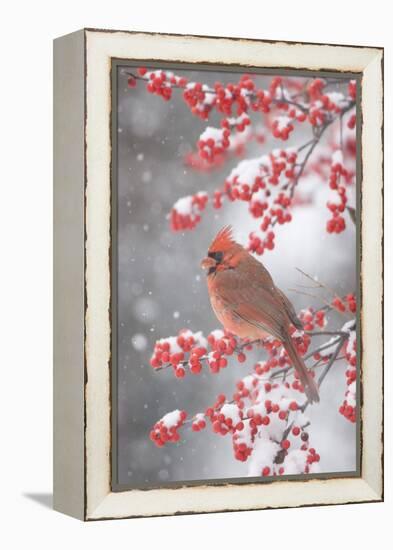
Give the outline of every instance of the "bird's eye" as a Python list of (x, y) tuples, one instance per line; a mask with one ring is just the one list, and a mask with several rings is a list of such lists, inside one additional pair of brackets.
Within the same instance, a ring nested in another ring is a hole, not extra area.
[(207, 256), (213, 259), (218, 263), (221, 263), (223, 259), (223, 252), (209, 252)]

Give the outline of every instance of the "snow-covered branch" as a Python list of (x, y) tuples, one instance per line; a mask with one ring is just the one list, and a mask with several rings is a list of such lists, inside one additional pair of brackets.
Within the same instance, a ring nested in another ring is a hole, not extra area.
[[(150, 437), (159, 447), (169, 442), (177, 442), (180, 437), (179, 431), (189, 425), (194, 432), (205, 430), (209, 424), (215, 434), (232, 437), (233, 450), (235, 459), (249, 463), (248, 474), (267, 476), (300, 473), (312, 473), (318, 470), (319, 455), (310, 444), (308, 430), (310, 422), (305, 413), (309, 404), (295, 370), (280, 341), (270, 338), (250, 342), (241, 340), (222, 330), (214, 330), (206, 337), (201, 333), (183, 329), (178, 336), (161, 339), (156, 344), (151, 362), (152, 366), (158, 371), (171, 367), (178, 378), (184, 378), (187, 371), (192, 374), (201, 374), (204, 363), (213, 374), (228, 366), (233, 355), (240, 363), (247, 363), (250, 352), (263, 352), (267, 354), (267, 358), (254, 364), (253, 369), (237, 382), (235, 391), (230, 399), (222, 394), (218, 395), (214, 403), (205, 409), (190, 416), (186, 411), (173, 411), (158, 421), (151, 430)], [(340, 330), (326, 330), (325, 306), (317, 311), (311, 308), (301, 311), (299, 317), (303, 322), (304, 332), (293, 329), (292, 336), (298, 352), (304, 360), (313, 359), (309, 369), (316, 378), (320, 387), (331, 369), (337, 362), (345, 360), (348, 365), (346, 375), (348, 388), (339, 412), (353, 423), (356, 417), (356, 324), (354, 319), (344, 324)], [(353, 308), (354, 296), (349, 294), (349, 299), (343, 299), (344, 308)], [(311, 343), (317, 338), (320, 342), (315, 348)], [(338, 310), (333, 303), (330, 308)]]
[[(181, 198), (173, 205), (170, 215), (171, 228), (175, 231), (194, 229), (200, 221), (208, 202), (216, 209), (224, 207), (226, 202), (243, 201), (248, 203), (250, 215), (258, 221), (258, 225), (249, 235), (248, 249), (259, 255), (275, 248), (275, 226), (291, 223), (296, 189), (300, 181), (305, 174), (311, 158), (318, 157), (318, 151), (322, 139), (329, 129), (339, 128), (340, 136), (338, 143), (330, 141), (329, 174), (323, 174), (332, 192), (332, 199), (326, 203), (332, 217), (326, 224), (327, 233), (338, 233), (344, 230), (346, 225), (344, 215), (347, 210), (347, 187), (352, 185), (354, 173), (344, 162), (343, 117), (354, 109), (356, 101), (356, 82), (348, 79), (313, 79), (301, 87), (293, 85), (294, 80), (277, 77), (272, 78), (267, 89), (258, 88), (253, 75), (242, 75), (238, 82), (225, 84), (217, 82), (213, 87), (200, 82), (192, 82), (168, 70), (139, 68), (136, 72), (127, 71), (129, 87), (134, 88), (139, 81), (145, 83), (147, 91), (169, 101), (172, 97), (173, 90), (182, 90), (184, 101), (193, 115), (207, 121), (214, 111), (221, 116), (220, 127), (207, 126), (201, 134), (197, 144), (198, 155), (188, 154), (187, 163), (199, 169), (222, 165), (229, 152), (236, 150), (238, 143), (243, 154), (246, 143), (255, 137), (258, 141), (266, 142), (265, 133), (259, 130), (261, 113), (265, 118), (265, 127), (273, 140), (286, 141), (301, 125), (308, 125), (313, 137), (298, 147), (286, 148), (274, 147), (259, 157), (242, 160), (230, 173), (221, 187), (203, 193), (203, 201), (199, 192)], [(356, 119), (352, 113), (346, 124), (347, 130), (354, 130)], [(346, 91), (329, 91), (332, 86), (346, 87)], [(317, 166), (320, 176), (320, 163), (314, 162), (313, 167)]]

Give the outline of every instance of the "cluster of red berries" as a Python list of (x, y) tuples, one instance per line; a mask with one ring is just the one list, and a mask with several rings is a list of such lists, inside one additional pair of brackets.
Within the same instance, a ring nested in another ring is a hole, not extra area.
[(344, 95), (338, 92), (334, 92), (321, 96), (320, 100), (322, 104), (325, 111), (332, 112), (339, 114), (342, 110), (342, 109), (347, 103)]
[(337, 296), (332, 300), (332, 306), (338, 311), (342, 313), (348, 311), (352, 313), (356, 313), (357, 306), (355, 294), (351, 293), (345, 296), (346, 297), (341, 298)]
[[(265, 250), (273, 250), (275, 246), (274, 240), (275, 238), (275, 232), (269, 228), (274, 226), (276, 224), (282, 225), (291, 222), (293, 216), (287, 210), (291, 203), (291, 199), (283, 193), (280, 193), (274, 201), (274, 203), (284, 207), (271, 207), (267, 214), (263, 218), (260, 229), (265, 235), (254, 231), (249, 234), (249, 238), (248, 249), (253, 252), (259, 255), (263, 254)], [(263, 210), (266, 211), (266, 204), (258, 202), (252, 206), (254, 215), (259, 213)]]
[(207, 120), (211, 111), (216, 103), (216, 94), (209, 89), (209, 87), (198, 82), (199, 83), (188, 83), (183, 93), (183, 98), (193, 114), (204, 120)]
[[(327, 114), (331, 112), (338, 114), (341, 113), (343, 108), (348, 105), (348, 100), (343, 94), (338, 92), (324, 93), (324, 89), (326, 85), (325, 81), (321, 79), (314, 79), (308, 86), (307, 90), (310, 100), (311, 100), (308, 111), (308, 119), (311, 125), (316, 126), (324, 123), (326, 119)], [(352, 98), (350, 91), (348, 95)]]
[(271, 108), (272, 100), (271, 94), (267, 91), (263, 90), (256, 90), (250, 102), (250, 107), (253, 111), (258, 112), (265, 113), (269, 113)]
[(165, 366), (172, 366), (176, 377), (181, 378), (185, 377), (185, 365), (189, 364), (191, 373), (199, 374), (199, 359), (207, 354), (207, 342), (201, 332), (194, 333), (188, 329), (184, 329), (179, 332), (178, 336), (165, 338), (157, 341), (154, 348), (150, 363), (152, 367), (156, 369)]
[(318, 101), (310, 105), (309, 111), (308, 118), (309, 121), (312, 126), (317, 126), (322, 125), (325, 121), (325, 117), (326, 117), (325, 113), (322, 108), (322, 103)]
[[(346, 359), (350, 367), (356, 367), (357, 350), (356, 341), (356, 332), (351, 330), (350, 336), (347, 341), (346, 346), (346, 352), (345, 350)], [(348, 386), (356, 377), (356, 373), (347, 374), (347, 378)]]
[(186, 411), (175, 410), (167, 414), (155, 424), (150, 432), (150, 438), (159, 448), (169, 442), (176, 443), (180, 438), (178, 431), (182, 426), (187, 417)]
[(242, 351), (238, 351), (238, 342), (234, 336), (225, 331), (215, 330), (210, 333), (207, 338), (209, 344), (212, 350), (208, 355), (208, 364), (211, 372), (218, 373), (221, 369), (226, 367), (228, 363), (226, 356), (228, 357), (236, 354), (238, 362), (243, 363), (246, 359), (246, 354)]
[(224, 354), (229, 355), (233, 354), (238, 344), (237, 339), (233, 335), (226, 331), (220, 329), (216, 329), (207, 336), (207, 340), (213, 351), (218, 351)]
[(242, 437), (243, 431), (246, 426), (246, 420), (243, 420), (243, 411), (235, 405), (226, 402), (226, 397), (221, 393), (217, 398), (213, 406), (207, 408), (204, 414), (210, 421), (212, 426), (213, 432), (222, 435), (231, 434), (232, 438), (235, 458), (238, 460), (245, 461), (250, 455), (253, 449), (245, 443), (237, 440)]
[[(262, 374), (266, 374), (270, 368), (263, 368), (263, 372), (253, 375), (248, 375), (237, 383), (235, 392), (232, 400), (243, 414), (244, 431), (232, 435), (235, 459), (245, 461), (253, 452), (255, 441), (261, 431), (270, 439), (269, 433), (270, 425), (274, 425), (272, 435), (274, 441), (278, 430), (277, 421), (283, 424), (279, 427), (283, 433), (287, 430), (288, 422), (291, 422), (291, 433), (296, 439), (304, 430), (292, 422), (290, 415), (299, 410), (300, 404), (297, 398), (289, 398), (290, 384), (281, 382), (268, 381)], [(292, 442), (285, 436), (280, 444), (281, 449), (280, 455), (283, 460)], [(289, 397), (280, 398), (282, 389)], [(299, 387), (294, 390), (301, 392)], [(266, 473), (262, 475), (270, 475)]]
[(236, 404), (224, 403), (218, 411), (213, 411), (213, 414), (209, 417), (212, 424), (212, 428), (214, 432), (223, 435), (230, 433), (239, 432), (244, 429), (243, 414), (242, 410), (238, 408)]
[[(281, 341), (276, 349), (271, 349), (270, 354), (267, 360), (258, 362), (254, 367), (255, 373), (260, 376), (268, 374), (272, 370), (278, 367), (284, 367), (286, 364), (286, 358), (282, 355), (278, 353), (278, 350), (282, 349)], [(266, 391), (269, 391), (267, 386)], [(265, 349), (267, 347), (264, 345)]]
[(291, 121), (291, 118), (284, 116), (280, 116), (273, 121), (272, 126), (272, 134), (276, 139), (280, 139), (285, 141), (289, 138), (290, 134), (294, 130), (294, 126)]
[(236, 131), (241, 133), (251, 124), (251, 120), (248, 115), (244, 113), (238, 117), (234, 118), (225, 118), (221, 120), (221, 124), (222, 128), (229, 130), (235, 129)]
[(354, 114), (352, 114), (349, 118), (347, 122), (347, 127), (352, 130), (355, 128), (356, 124), (356, 115)]
[[(232, 436), (235, 459), (245, 462), (254, 452), (258, 453), (265, 444), (271, 449), (273, 444), (274, 451), (271, 462), (266, 462), (261, 466), (260, 474), (264, 476), (273, 475), (281, 475), (285, 473), (283, 462), (292, 449), (296, 450), (300, 446), (303, 451), (308, 448), (308, 433), (293, 421), (296, 417), (290, 415), (296, 413), (300, 408), (300, 402), (296, 399), (284, 397), (275, 402), (268, 398), (270, 392), (278, 391), (283, 388), (289, 389), (289, 384), (284, 384), (280, 382), (270, 384), (259, 378), (253, 379), (249, 376), (237, 384), (238, 392), (242, 397), (243, 406), (241, 410), (246, 411), (246, 416), (243, 416), (245, 427), (243, 431)], [(283, 433), (282, 438), (278, 446), (276, 442), (278, 433)], [(267, 454), (262, 450), (262, 454), (265, 458)], [(295, 443), (299, 435), (299, 443)], [(245, 407), (247, 402), (249, 408)]]
[(170, 223), (172, 231), (180, 231), (192, 229), (201, 221), (201, 212), (205, 209), (208, 202), (208, 195), (204, 192), (199, 192), (194, 195), (183, 197), (176, 202), (173, 206), (170, 215)]
[[(271, 127), (274, 138), (286, 140), (294, 129), (293, 120), (301, 122), (307, 119), (313, 125), (323, 124), (327, 117), (340, 113), (356, 96), (356, 80), (349, 83), (347, 97), (339, 92), (326, 92), (324, 79), (313, 79), (307, 87), (308, 101), (304, 100), (297, 105), (291, 98), (289, 85), (280, 77), (273, 78), (268, 90), (257, 89), (254, 80), (248, 75), (243, 75), (237, 83), (222, 84), (218, 82), (211, 86), (198, 82), (189, 82), (184, 78), (164, 70), (149, 71), (145, 68), (139, 68), (137, 77), (130, 76), (129, 87), (135, 87), (137, 78), (145, 80), (149, 91), (166, 99), (170, 99), (173, 87), (182, 88), (185, 101), (193, 113), (206, 120), (213, 109), (226, 117), (221, 120), (221, 128), (208, 128), (202, 133), (198, 142), (199, 162), (194, 155), (189, 155), (185, 162), (199, 170), (208, 170), (222, 165), (229, 150), (244, 152), (244, 144), (248, 137), (240, 143), (238, 149), (232, 146), (232, 140), (252, 124), (248, 114), (249, 110), (269, 112), (272, 104), (285, 114), (274, 118)], [(275, 246), (273, 226), (290, 222), (292, 218), (286, 204), (269, 210), (269, 197), (271, 192), (267, 185), (277, 186), (283, 174), (289, 181), (295, 178), (296, 153), (290, 153), (283, 163), (285, 152), (279, 151), (278, 155), (274, 152), (261, 158), (258, 167), (254, 158), (255, 176), (244, 179), (240, 165), (234, 169), (221, 190), (217, 190), (212, 201), (214, 208), (221, 208), (224, 194), (230, 199), (248, 201), (251, 215), (258, 218), (263, 218), (260, 230), (268, 235), (254, 234), (250, 236), (249, 249), (258, 254), (263, 254), (265, 250), (273, 250)], [(331, 164), (330, 186), (337, 192), (338, 202), (330, 201), (327, 205), (332, 215), (326, 226), (328, 233), (341, 233), (345, 228), (345, 220), (343, 216), (347, 203), (346, 188), (340, 181), (341, 176), (348, 178), (349, 174), (341, 164)], [(186, 209), (173, 207), (169, 220), (174, 231), (194, 229), (201, 219), (201, 213), (208, 199), (195, 196)], [(347, 123), (352, 129), (357, 121), (353, 114)], [(230, 132), (234, 129), (239, 133), (230, 138)], [(291, 167), (291, 154), (294, 159)], [(271, 161), (266, 163), (266, 156)], [(291, 186), (287, 185), (286, 189), (290, 190)], [(289, 192), (286, 199), (290, 201)]]
[(340, 233), (346, 228), (345, 220), (342, 215), (345, 210), (347, 202), (346, 187), (341, 182), (341, 178), (345, 179), (349, 177), (348, 171), (344, 167), (343, 162), (342, 151), (336, 150), (332, 157), (329, 185), (330, 189), (336, 191), (339, 201), (337, 204), (328, 200), (327, 205), (332, 214), (332, 218), (327, 221), (326, 229), (328, 233)]
[(269, 185), (276, 187), (283, 176), (287, 182), (295, 177), (294, 167), (297, 157), (297, 152), (292, 149), (281, 149), (260, 158), (242, 161), (231, 173), (224, 185), (224, 192), (230, 201), (240, 200), (249, 202), (249, 211), (256, 218), (263, 218), (259, 230), (266, 235), (253, 231), (249, 237), (249, 250), (261, 255), (265, 249), (274, 250), (274, 233), (271, 229), (276, 223), (280, 225), (290, 222), (293, 218), (288, 210), (291, 204), (289, 193), (280, 192), (273, 201), (269, 210), (269, 199), (271, 195)]
[[(308, 450), (307, 461), (307, 465), (310, 465), (316, 462), (319, 462), (320, 460), (320, 455), (317, 453), (316, 452), (314, 448), (309, 448)], [(308, 470), (308, 469), (306, 466), (306, 474)]]
[(193, 114), (206, 120), (214, 107), (218, 112), (230, 117), (234, 111), (239, 116), (246, 112), (250, 107), (254, 110), (268, 111), (271, 100), (269, 94), (261, 90), (256, 91), (254, 81), (247, 75), (243, 75), (238, 84), (231, 83), (224, 85), (217, 81), (212, 88), (200, 83), (188, 83), (185, 87), (183, 94), (184, 99)]
[(203, 430), (206, 426), (205, 415), (202, 413), (198, 413), (193, 417), (191, 426), (192, 430), (192, 431), (197, 432)]
[(257, 102), (252, 103), (256, 93), (255, 86), (255, 82), (247, 75), (243, 75), (237, 84), (231, 83), (224, 85), (218, 82), (214, 85), (214, 87), (216, 94), (216, 100), (215, 104), (217, 111), (225, 115), (229, 116), (233, 113), (239, 116), (247, 111), (249, 107), (256, 107)]
[(316, 326), (320, 328), (324, 328), (326, 326), (327, 322), (325, 314), (325, 311), (320, 309), (316, 310), (311, 307), (301, 311), (299, 317), (303, 324), (304, 330), (308, 331), (312, 331)]
[(355, 366), (349, 365), (349, 366), (346, 372), (347, 384), (348, 388), (345, 394), (345, 398), (343, 404), (339, 407), (339, 412), (352, 423), (356, 423), (356, 379), (357, 375), (356, 368), (356, 354), (355, 357)]
[(352, 423), (356, 423), (356, 406), (355, 406), (348, 404), (348, 402), (346, 398), (343, 403), (339, 408), (339, 412), (348, 420)]
[[(224, 149), (221, 154), (217, 154), (207, 160), (200, 156), (199, 151), (186, 153), (184, 157), (184, 163), (197, 171), (204, 172), (210, 172), (223, 166), (226, 161), (234, 156), (243, 157), (246, 151), (246, 147), (248, 143), (254, 141), (260, 144), (264, 143), (266, 139), (265, 133), (260, 129), (253, 131), (242, 132), (249, 124), (250, 119), (244, 115), (235, 119), (224, 119), (224, 121), (233, 120), (238, 120), (235, 126), (238, 132), (231, 137), (229, 148)], [(223, 194), (222, 191), (217, 190), (215, 193)], [(228, 126), (222, 122), (223, 127)], [(221, 205), (215, 207), (220, 209)], [(229, 128), (231, 127), (228, 121)]]
[(288, 104), (284, 104), (287, 108), (288, 115), (291, 119), (295, 120), (295, 119), (299, 122), (303, 122), (307, 119), (307, 115), (305, 111), (300, 109), (296, 107), (289, 107)]
[(263, 254), (265, 250), (273, 250), (275, 247), (275, 243), (274, 241), (275, 237), (275, 233), (272, 231), (267, 232), (265, 237), (260, 235), (255, 232), (250, 232), (249, 237), (248, 250), (255, 253), (259, 255)]
[(202, 358), (206, 356), (207, 351), (206, 348), (202, 347), (194, 347), (190, 350), (189, 361), (188, 365), (189, 363), (190, 372), (193, 374), (199, 374), (202, 370)]
[[(308, 437), (304, 424), (304, 415), (299, 411), (305, 397), (298, 398), (299, 394), (303, 395), (303, 388), (295, 376), (293, 382), (268, 379), (266, 375), (274, 368), (288, 364), (288, 359), (283, 352), (281, 341), (269, 337), (262, 343), (269, 354), (268, 360), (257, 364), (253, 372), (236, 383), (236, 389), (230, 402), (223, 393), (218, 395), (215, 403), (204, 411), (193, 416), (190, 422), (192, 431), (198, 432), (206, 428), (208, 420), (214, 433), (221, 435), (230, 435), (235, 459), (244, 462), (253, 456), (255, 445), (273, 445), (274, 451), (272, 460), (262, 465), (260, 471), (261, 475), (284, 475), (287, 471), (286, 461), (291, 457), (292, 450), (296, 453), (299, 449), (307, 454), (303, 473), (309, 473), (311, 464), (320, 460), (314, 449), (309, 448)], [(157, 342), (155, 350), (156, 365), (172, 359), (179, 360), (178, 356), (172, 358), (171, 353), (179, 354), (183, 351), (183, 359), (187, 353), (192, 357), (195, 352), (206, 354), (209, 345), (213, 353), (232, 355), (237, 353), (238, 343), (236, 338), (221, 330), (212, 331), (205, 340), (202, 334), (184, 330), (177, 336)], [(176, 442), (179, 438), (178, 430), (184, 423), (186, 416), (185, 411), (175, 411), (163, 417), (152, 429), (150, 437), (159, 447), (168, 442)], [(304, 354), (308, 349), (310, 337), (302, 333), (294, 334), (294, 341), (300, 353)], [(253, 349), (251, 343), (244, 349)], [(200, 345), (201, 341), (205, 345), (203, 351)], [(278, 436), (279, 444), (275, 443)]]
[(214, 161), (216, 157), (221, 155), (230, 147), (230, 130), (226, 128), (222, 129), (207, 127), (200, 137), (197, 144), (200, 157), (210, 163)]
[(283, 88), (283, 78), (279, 76), (276, 76), (272, 78), (272, 79), (269, 86), (269, 92), (272, 98), (274, 98), (279, 95), (279, 90)]
[(347, 325), (349, 332), (349, 336), (345, 344), (345, 357), (348, 364), (346, 372), (345, 371), (347, 388), (345, 396), (343, 403), (339, 408), (339, 412), (352, 423), (356, 423), (356, 390), (357, 368), (357, 346), (355, 325), (354, 323), (349, 328), (347, 323)]
[[(291, 362), (288, 355), (284, 349), (281, 341), (273, 338), (266, 338), (262, 344), (264, 348), (267, 352), (269, 357), (266, 361), (258, 362), (254, 368), (257, 375), (267, 375), (272, 369), (284, 367), (291, 364)], [(305, 332), (292, 328), (291, 331), (292, 338), (298, 352), (302, 356), (306, 354), (311, 343), (311, 337)], [(295, 389), (299, 389), (296, 384)], [(314, 318), (313, 314), (310, 318)], [(305, 327), (308, 326), (306, 322)], [(315, 314), (317, 317), (317, 312)]]
[(309, 97), (311, 101), (315, 101), (320, 99), (321, 98), (323, 94), (323, 90), (326, 85), (326, 83), (323, 79), (317, 78), (315, 79), (314, 79), (308, 84), (307, 88), (307, 92)]
[(258, 218), (262, 217), (267, 209), (268, 209), (269, 205), (266, 199), (266, 193), (261, 189), (253, 193), (250, 200), (249, 205), (249, 210), (253, 217)]
[(234, 456), (236, 460), (243, 462), (247, 461), (247, 460), (252, 453), (253, 449), (252, 447), (248, 446), (246, 442), (242, 440), (238, 433), (235, 433), (232, 438)]
[(208, 354), (208, 358), (207, 362), (211, 372), (214, 373), (219, 373), (221, 369), (226, 368), (228, 361), (221, 352), (217, 351), (213, 351)]
[[(170, 100), (172, 96), (172, 86), (185, 87), (188, 81), (183, 77), (178, 77), (171, 72), (162, 70), (148, 71), (143, 66), (138, 69), (138, 75), (148, 82), (146, 88), (148, 92), (162, 97), (166, 101)], [(136, 80), (132, 75), (128, 79), (128, 87), (136, 87)]]
[(257, 377), (253, 375), (249, 375), (244, 378), (236, 383), (236, 390), (233, 396), (233, 400), (239, 408), (243, 409), (244, 405), (243, 398), (252, 398), (252, 396), (256, 398), (258, 395), (258, 391), (259, 381)]
[(357, 87), (356, 80), (351, 80), (348, 85), (348, 94), (351, 99), (354, 100), (356, 99), (357, 89)]
[(321, 93), (315, 97), (313, 101), (310, 106), (309, 114), (314, 116), (318, 113), (317, 117), (322, 114), (321, 121), (325, 120), (325, 114), (331, 112), (336, 114), (340, 114), (344, 107), (348, 106), (348, 100), (341, 92), (336, 92), (324, 93), (326, 94)]
[[(213, 330), (206, 339), (201, 332), (194, 333), (187, 329), (182, 329), (176, 337), (165, 338), (157, 341), (154, 348), (150, 363), (153, 368), (172, 367), (176, 378), (182, 378), (186, 375), (186, 366), (192, 374), (200, 374), (202, 370), (204, 360), (212, 373), (218, 373), (221, 369), (226, 367), (228, 363), (227, 357), (235, 355), (241, 364), (246, 360), (246, 354), (242, 351), (238, 350), (239, 343), (233, 335), (221, 330)], [(242, 350), (252, 349), (252, 345), (246, 345), (242, 344)]]

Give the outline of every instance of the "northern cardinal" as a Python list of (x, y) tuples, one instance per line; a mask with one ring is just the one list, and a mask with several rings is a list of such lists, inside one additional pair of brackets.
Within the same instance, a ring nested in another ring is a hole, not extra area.
[(281, 341), (297, 372), (306, 394), (310, 402), (319, 401), (319, 395), (317, 386), (295, 346), (290, 335), (290, 324), (294, 325), (297, 329), (303, 330), (302, 323), (298, 318), (291, 303), (281, 290), (276, 287), (267, 269), (244, 248), (233, 239), (231, 226), (226, 226), (217, 235), (210, 246), (207, 257), (202, 260), (201, 267), (207, 270), (207, 284), (212, 307), (218, 319), (225, 329), (241, 338), (246, 338), (252, 340), (273, 336)]

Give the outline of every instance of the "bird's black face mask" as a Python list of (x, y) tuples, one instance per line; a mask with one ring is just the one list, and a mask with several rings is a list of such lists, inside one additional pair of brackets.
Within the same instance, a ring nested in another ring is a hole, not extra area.
[(216, 266), (213, 266), (209, 268), (208, 275), (213, 273), (216, 271), (217, 265), (218, 265), (222, 262), (224, 254), (222, 253), (224, 252), (209, 252), (208, 255), (208, 257), (214, 259), (216, 262)]

